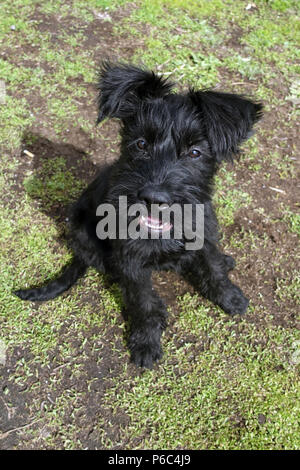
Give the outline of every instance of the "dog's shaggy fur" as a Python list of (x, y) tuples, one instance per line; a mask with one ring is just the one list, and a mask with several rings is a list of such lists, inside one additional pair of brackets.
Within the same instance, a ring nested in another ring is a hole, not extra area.
[[(59, 278), (42, 287), (16, 291), (21, 299), (36, 301), (52, 299), (72, 286), (90, 265), (113, 276), (121, 285), (130, 322), (129, 345), (132, 360), (136, 365), (151, 368), (154, 362), (160, 358), (162, 353), (160, 340), (162, 332), (166, 326), (167, 312), (164, 303), (152, 288), (151, 277), (152, 270), (174, 270), (182, 275), (197, 288), (200, 293), (230, 314), (243, 314), (247, 308), (249, 302), (240, 289), (229, 280), (228, 273), (235, 265), (233, 258), (220, 253), (218, 246), (218, 227), (212, 204), (213, 177), (222, 160), (229, 159), (237, 152), (241, 142), (251, 136), (254, 123), (262, 116), (262, 105), (251, 101), (242, 96), (205, 90), (201, 91), (190, 90), (184, 94), (171, 93), (172, 83), (149, 71), (125, 64), (113, 64), (106, 62), (101, 67), (99, 86), (100, 91), (98, 123), (107, 117), (119, 118), (122, 122), (121, 158), (99, 174), (74, 206), (71, 219), (71, 231), (74, 259)], [(187, 251), (182, 240), (105, 239), (101, 241), (96, 234), (96, 226), (100, 219), (96, 215), (96, 209), (102, 202), (111, 203), (118, 209), (118, 199), (120, 195), (128, 197), (128, 206), (135, 203), (194, 204), (204, 204), (204, 244), (202, 249), (195, 251)]]

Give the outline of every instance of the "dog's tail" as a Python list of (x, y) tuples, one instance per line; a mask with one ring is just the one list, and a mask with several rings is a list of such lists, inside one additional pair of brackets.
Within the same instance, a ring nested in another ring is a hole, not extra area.
[(48, 300), (53, 299), (67, 290), (81, 277), (83, 276), (85, 272), (87, 267), (84, 262), (79, 259), (75, 257), (70, 265), (67, 265), (63, 270), (62, 274), (56, 279), (50, 282), (46, 285), (41, 287), (25, 289), (21, 289), (13, 292), (13, 293), (23, 300), (38, 301), (44, 301)]

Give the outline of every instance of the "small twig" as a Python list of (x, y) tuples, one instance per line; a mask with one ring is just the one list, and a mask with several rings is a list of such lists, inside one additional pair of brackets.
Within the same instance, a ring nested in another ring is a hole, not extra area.
[(169, 62), (170, 62), (171, 59), (169, 57), (169, 59), (164, 62), (165, 63), (159, 64), (156, 68), (158, 69), (156, 70), (161, 70), (163, 66), (167, 64)]
[(25, 149), (23, 152), (23, 153), (32, 158), (34, 157), (34, 154)]
[(20, 430), (25, 429), (31, 426), (39, 421), (41, 421), (41, 418), (39, 418), (32, 422), (25, 425), (21, 426), (17, 428), (12, 429), (4, 433), (0, 433), (0, 440), (5, 439), (8, 435), (12, 433)]
[(277, 192), (285, 194), (286, 192), (283, 190), (277, 188), (271, 187), (269, 186), (270, 189)]
[(56, 372), (58, 370), (69, 365), (72, 365), (70, 364), (72, 363), (68, 362), (63, 364), (59, 366), (58, 366), (55, 368), (53, 370), (50, 375), (54, 375)]

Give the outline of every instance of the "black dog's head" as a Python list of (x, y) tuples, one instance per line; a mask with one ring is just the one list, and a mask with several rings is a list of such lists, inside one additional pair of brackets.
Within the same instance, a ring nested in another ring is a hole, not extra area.
[(113, 190), (114, 196), (127, 195), (129, 205), (138, 202), (147, 204), (202, 203), (210, 199), (212, 178), (221, 160), (230, 159), (238, 151), (240, 144), (250, 136), (254, 123), (261, 117), (262, 105), (238, 95), (205, 90), (201, 91), (190, 90), (185, 94), (176, 94), (172, 92), (173, 84), (150, 71), (123, 64), (112, 65), (106, 61), (101, 68), (99, 87), (100, 91), (98, 123), (107, 117), (119, 118), (122, 122), (122, 134), (121, 155), (117, 167)]

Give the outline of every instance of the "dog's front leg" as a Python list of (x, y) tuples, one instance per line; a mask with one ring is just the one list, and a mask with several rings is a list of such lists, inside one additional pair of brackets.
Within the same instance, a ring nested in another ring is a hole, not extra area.
[(151, 272), (147, 272), (140, 276), (139, 281), (125, 277), (121, 282), (125, 296), (126, 310), (129, 318), (130, 330), (128, 345), (131, 353), (131, 360), (138, 366), (152, 368), (153, 363), (159, 359), (162, 355), (162, 351), (160, 341), (162, 333), (166, 326), (167, 312), (164, 303), (153, 289), (151, 281)]

